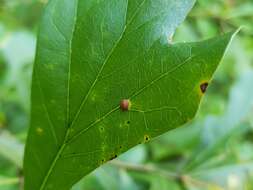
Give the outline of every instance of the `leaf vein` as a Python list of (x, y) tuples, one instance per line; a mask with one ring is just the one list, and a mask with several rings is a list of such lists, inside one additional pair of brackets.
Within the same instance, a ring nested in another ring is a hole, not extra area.
[[(188, 62), (193, 57), (189, 57), (182, 63), (175, 67), (158, 77), (142, 88), (130, 97), (129, 99), (131, 99), (137, 96), (142, 92), (152, 85), (168, 75), (169, 73), (173, 72)], [(67, 141), (67, 144), (69, 144), (73, 142), (76, 139), (87, 131), (94, 126), (106, 118), (112, 113), (118, 110), (119, 108), (119, 106), (117, 106), (103, 116), (89, 125), (85, 128), (72, 137)]]
[(54, 129), (54, 125), (50, 116), (47, 105), (46, 106), (45, 101), (44, 92), (41, 86), (40, 80), (36, 74), (36, 72), (34, 73), (35, 75), (35, 77), (38, 82), (38, 86), (41, 92), (42, 98), (42, 105), (45, 111), (48, 122), (50, 127), (49, 127), (53, 137), (56, 146), (58, 145), (58, 141), (55, 130)]
[(136, 16), (143, 5), (145, 4), (146, 0), (143, 0), (143, 1), (139, 7), (138, 6), (137, 10), (131, 18), (128, 24), (127, 21), (127, 17), (128, 7), (129, 3), (128, 0), (127, 1), (126, 13), (125, 17), (126, 21), (124, 22), (126, 23), (124, 28), (119, 38), (107, 56), (102, 65), (94, 81), (90, 87), (87, 93), (83, 99), (80, 105), (78, 110), (75, 115), (73, 120), (70, 125), (70, 128), (72, 128), (77, 120), (82, 109), (88, 99), (88, 98), (95, 86), (104, 69), (105, 65), (106, 65), (113, 54), (113, 53), (118, 46), (121, 41), (123, 38), (127, 28), (133, 21)]

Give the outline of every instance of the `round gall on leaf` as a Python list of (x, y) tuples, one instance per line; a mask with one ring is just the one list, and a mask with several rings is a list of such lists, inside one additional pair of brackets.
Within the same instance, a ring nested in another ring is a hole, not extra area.
[(129, 110), (130, 102), (130, 101), (126, 99), (122, 99), (124, 100), (121, 100), (120, 105), (121, 110), (124, 111), (128, 111)]

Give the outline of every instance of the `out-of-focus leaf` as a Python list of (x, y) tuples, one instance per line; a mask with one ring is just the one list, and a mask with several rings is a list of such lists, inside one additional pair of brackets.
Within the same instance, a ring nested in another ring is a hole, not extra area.
[[(35, 40), (34, 35), (28, 32), (24, 31), (16, 31), (18, 32), (10, 33), (9, 32), (8, 37), (5, 41), (3, 46), (2, 44), (2, 51), (5, 58), (9, 65), (11, 72), (10, 74), (17, 74), (18, 70), (25, 64), (32, 61), (34, 57), (35, 49)], [(14, 76), (9, 76), (12, 77), (16, 77)]]
[(133, 190), (137, 190), (141, 188), (135, 183), (135, 182), (129, 175), (125, 170), (121, 170), (119, 171), (120, 177), (120, 181), (122, 181), (118, 184), (120, 184), (120, 189), (125, 190), (129, 190), (129, 189)]
[(17, 186), (15, 186), (19, 183), (19, 179), (17, 178), (13, 178), (2, 176), (0, 174), (0, 189), (3, 190), (12, 190), (17, 189)]
[(16, 138), (6, 131), (0, 131), (0, 155), (5, 157), (7, 159), (14, 163), (14, 164), (20, 168), (22, 168), (23, 157), (24, 145), (17, 140)]
[(151, 182), (151, 185), (150, 190), (183, 190), (177, 182), (178, 181), (165, 179), (161, 177), (154, 176)]
[(1, 51), (0, 52), (0, 85), (1, 85), (4, 79), (4, 78), (6, 75), (7, 66)]
[(118, 182), (119, 180), (118, 171), (114, 169), (116, 168), (111, 168), (109, 165), (109, 167), (105, 165), (104, 167), (98, 169), (98, 171), (94, 173), (98, 180), (102, 186), (104, 190), (115, 190), (119, 189), (120, 182), (119, 184)]
[(34, 26), (38, 24), (38, 20), (43, 6), (48, 0), (10, 0), (12, 1), (6, 0), (1, 0), (0, 3), (0, 20), (5, 23), (7, 27), (12, 29), (14, 30), (18, 28), (22, 28), (25, 27), (30, 30), (32, 30)]
[(245, 2), (245, 3), (238, 5), (240, 6), (235, 6), (234, 8), (229, 10), (229, 13), (226, 14), (228, 14), (227, 18), (231, 20), (231, 19), (241, 17), (245, 17), (249, 16), (252, 17), (253, 15), (253, 2)]
[(7, 64), (5, 81), (2, 88), (5, 89), (1, 93), (5, 100), (8, 101), (14, 99), (19, 103), (28, 113), (30, 106), (30, 86), (32, 66), (31, 64), (33, 60), (35, 51), (35, 40), (34, 35), (28, 32), (20, 31), (14, 33), (10, 33), (7, 38), (2, 45), (1, 51)]
[[(191, 152), (191, 147), (194, 147), (199, 143), (200, 137), (201, 128), (199, 127), (197, 123), (194, 124), (196, 125), (187, 125), (183, 127), (167, 133), (156, 139), (152, 141), (149, 146), (151, 147), (151, 155), (155, 162), (156, 161), (164, 161), (171, 158), (172, 162), (173, 160), (177, 160), (181, 159), (177, 156), (185, 156)], [(182, 137), (184, 137), (184, 139), (182, 142)]]
[(146, 161), (147, 157), (147, 150), (146, 146), (142, 145), (139, 145), (131, 149), (126, 153), (128, 154), (124, 154), (120, 155), (119, 159), (123, 161), (134, 163), (142, 163)]
[(241, 121), (248, 116), (247, 115), (252, 112), (251, 111), (253, 106), (253, 90), (252, 86), (253, 82), (253, 70), (249, 70), (245, 72), (244, 72), (238, 80), (236, 84), (232, 89), (230, 95), (229, 103), (227, 111), (225, 115), (225, 120), (227, 128), (238, 125), (240, 121)]
[(5, 27), (1, 21), (0, 22), (0, 51), (2, 46), (2, 41), (4, 40), (5, 34)]
[(250, 71), (244, 72), (238, 80), (238, 81), (232, 89), (230, 93), (229, 103), (227, 109), (226, 113), (221, 117), (212, 117), (210, 116), (206, 119), (202, 137), (203, 144), (201, 146), (201, 150), (193, 154), (191, 162), (187, 165), (188, 169), (191, 168), (198, 167), (209, 159), (210, 159), (210, 156), (214, 156), (220, 148), (224, 148), (226, 142), (232, 135), (237, 133), (240, 129), (240, 131), (243, 129), (237, 128), (238, 124), (250, 114), (253, 106), (253, 90), (251, 87), (253, 83), (253, 71), (248, 70)]
[(226, 165), (216, 168), (207, 169), (203, 171), (198, 171), (191, 174), (194, 178), (202, 181), (208, 183), (216, 184), (221, 187), (225, 189), (229, 189), (244, 190), (245, 188), (245, 184), (247, 184), (247, 178), (248, 176), (253, 174), (253, 163), (248, 163), (246, 164), (242, 164)]
[[(4, 113), (0, 111), (0, 129), (5, 127), (6, 123), (6, 118)], [(0, 110), (2, 110), (1, 105), (0, 106)]]
[(199, 39), (194, 30), (194, 27), (188, 23), (186, 22), (183, 23), (178, 27), (177, 32), (176, 32), (174, 37), (171, 38), (172, 42), (180, 42), (184, 41), (186, 42), (195, 41), (199, 40)]
[(224, 190), (223, 188), (218, 185), (215, 184), (207, 181), (202, 181), (198, 179), (193, 178), (188, 176), (185, 176), (183, 179), (184, 183), (187, 188), (187, 190)]
[(84, 190), (82, 189), (89, 190), (104, 190), (103, 186), (100, 183), (98, 178), (97, 180), (97, 178), (93, 173), (87, 176), (72, 187), (72, 190)]
[(135, 182), (133, 180), (125, 170), (119, 169), (116, 168), (111, 166), (106, 165), (96, 170), (92, 173), (87, 176), (78, 183), (71, 189), (74, 190), (80, 190), (84, 189), (91, 190), (95, 189), (112, 190), (119, 190), (117, 189), (124, 190), (129, 190), (129, 189), (133, 190), (137, 190), (139, 189)]
[(251, 110), (253, 106), (253, 88), (251, 88), (253, 81), (253, 71), (249, 70), (249, 71), (243, 73), (240, 77), (235, 85), (230, 92), (229, 103), (227, 107), (227, 110), (224, 115), (220, 118), (219, 118), (212, 120), (206, 121), (206, 125), (205, 129), (208, 131), (204, 131), (203, 141), (207, 142), (209, 144), (215, 143), (218, 139), (223, 137), (225, 135), (229, 134), (229, 132), (248, 116), (251, 112)]
[(1, 48), (1, 52), (0, 52), (3, 56), (5, 61), (5, 78), (1, 81), (0, 100), (0, 110), (3, 112), (6, 119), (5, 127), (9, 129), (13, 133), (17, 133), (24, 132), (28, 125), (28, 118), (30, 106), (30, 83), (31, 79), (32, 63), (35, 51), (35, 39), (33, 34), (28, 32), (22, 31), (17, 32), (10, 32), (8, 35), (6, 34), (4, 39), (0, 43)]
[(209, 37), (214, 36), (218, 34), (217, 28), (216, 28), (214, 23), (210, 20), (199, 17), (201, 18), (197, 19), (197, 23), (198, 31), (202, 34), (200, 35), (204, 38), (211, 38)]

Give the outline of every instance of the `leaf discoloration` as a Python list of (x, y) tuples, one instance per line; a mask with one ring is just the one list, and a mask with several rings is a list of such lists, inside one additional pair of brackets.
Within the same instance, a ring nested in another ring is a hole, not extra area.
[(200, 89), (203, 94), (206, 92), (209, 85), (209, 83), (208, 82), (204, 82), (200, 85)]

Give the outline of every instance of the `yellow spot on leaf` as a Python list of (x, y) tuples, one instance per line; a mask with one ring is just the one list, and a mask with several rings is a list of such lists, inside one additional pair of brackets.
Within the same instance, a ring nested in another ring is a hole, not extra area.
[(39, 127), (36, 129), (37, 134), (42, 135), (43, 131), (43, 129)]

